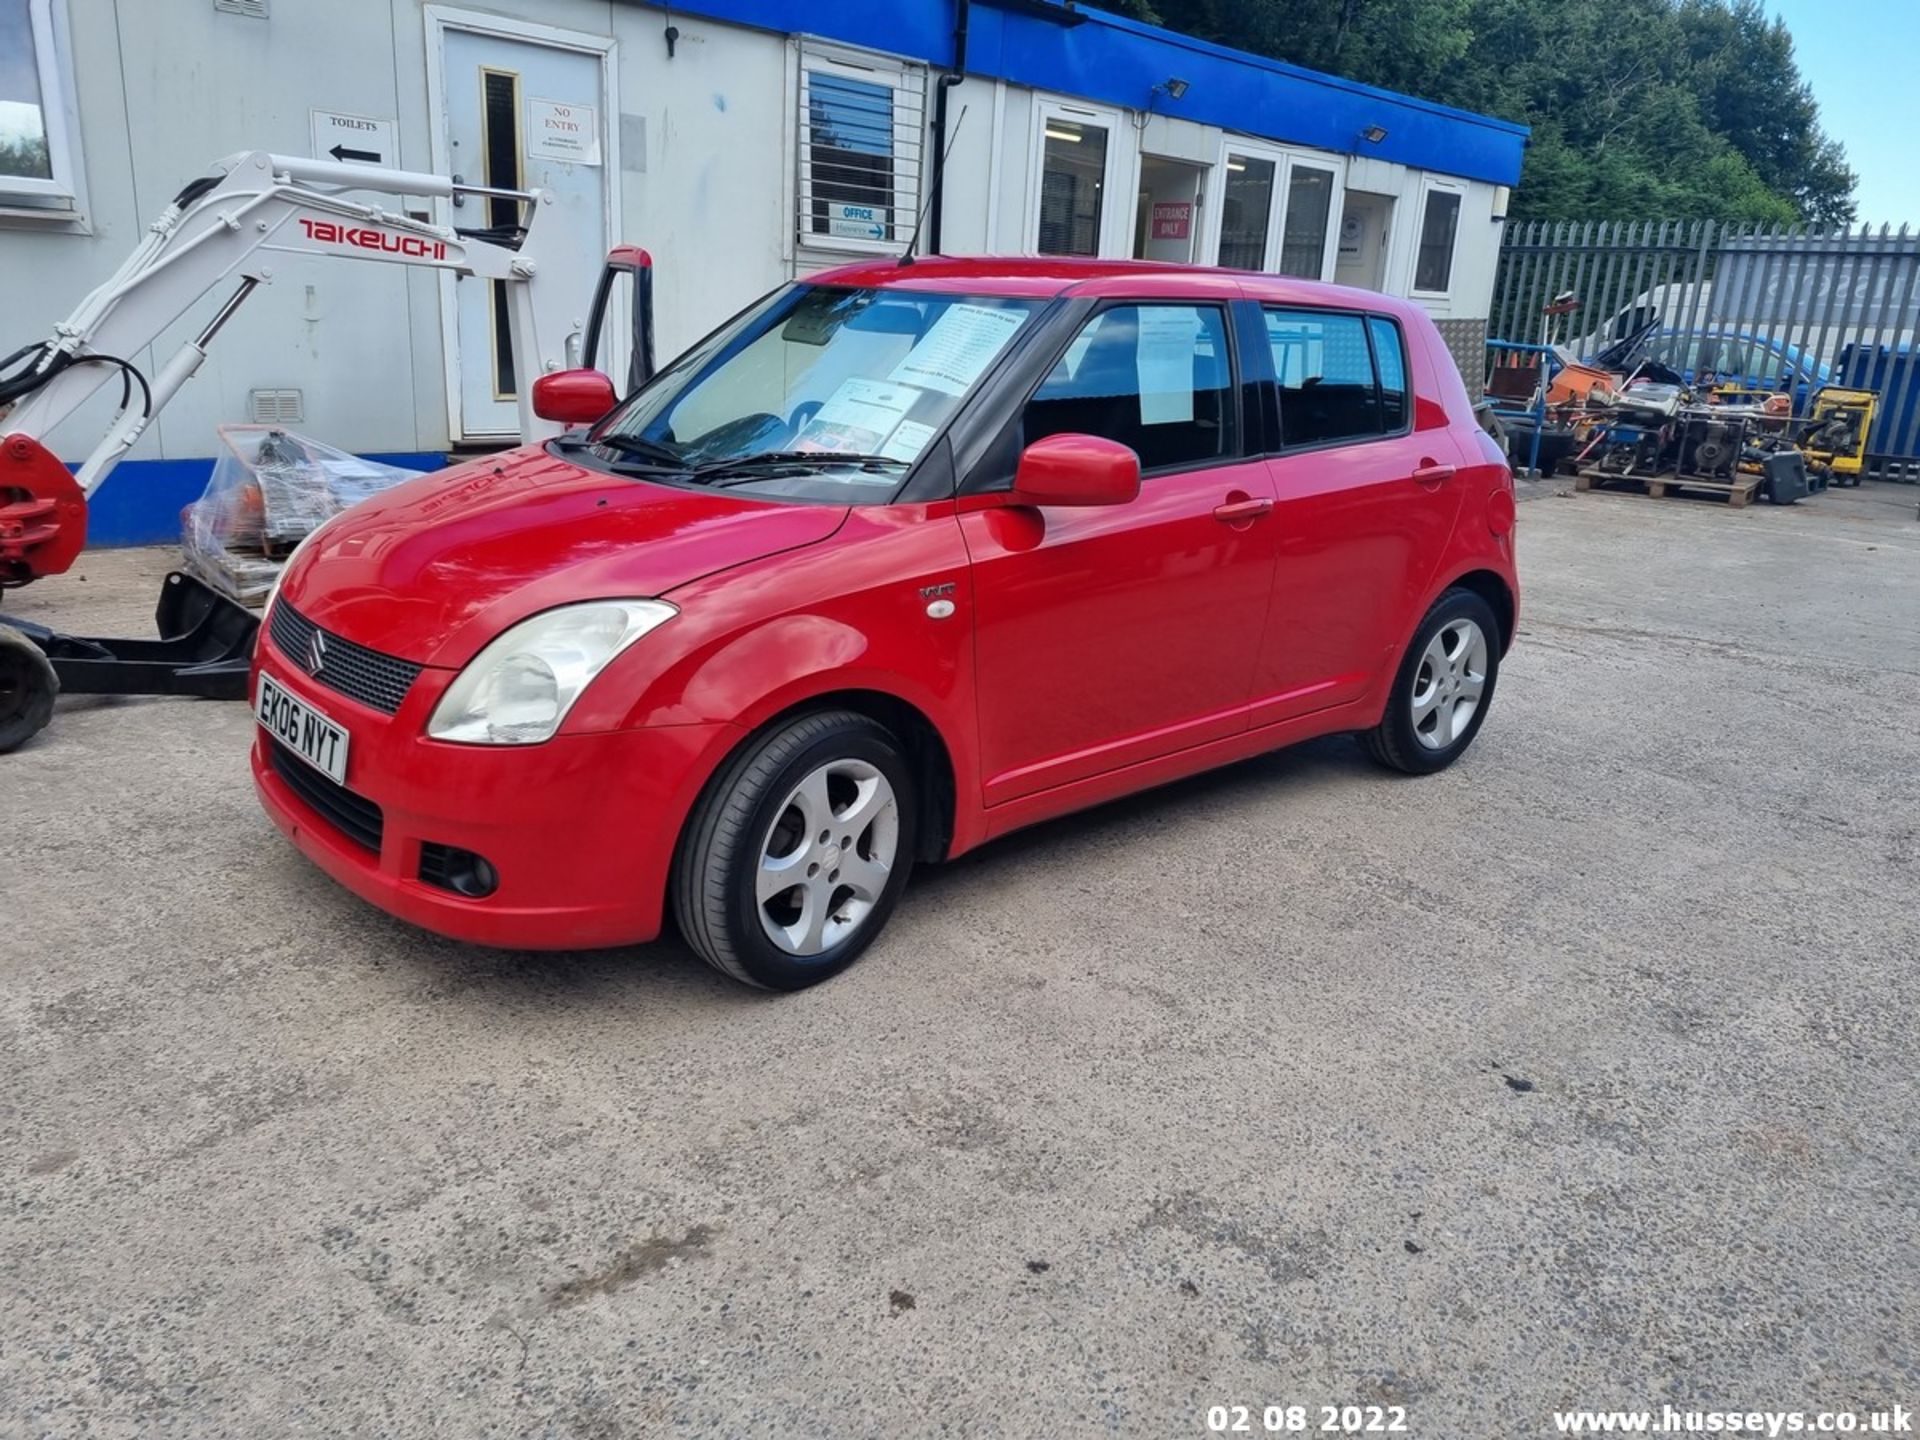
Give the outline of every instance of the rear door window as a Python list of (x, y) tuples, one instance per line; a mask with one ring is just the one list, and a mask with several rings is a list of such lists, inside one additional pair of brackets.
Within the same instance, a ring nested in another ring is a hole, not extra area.
[(1059, 433), (1083, 433), (1113, 439), (1137, 451), (1144, 471), (1189, 467), (1237, 455), (1232, 367), (1224, 311), (1212, 305), (1124, 304), (1102, 310), (1087, 322), (1028, 402), (1022, 416), (1023, 444)]
[(1407, 385), (1403, 343), (1397, 323), (1384, 317), (1267, 307), (1263, 313), (1279, 393), (1282, 445), (1287, 448), (1366, 440), (1402, 430), (1407, 418)]

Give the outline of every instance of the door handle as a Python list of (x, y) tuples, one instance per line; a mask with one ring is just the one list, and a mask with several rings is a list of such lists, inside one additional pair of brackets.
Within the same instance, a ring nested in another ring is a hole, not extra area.
[(1217, 520), (1230, 525), (1243, 524), (1267, 515), (1273, 509), (1273, 501), (1269, 498), (1244, 498), (1237, 500), (1231, 500), (1215, 507), (1213, 514)]
[(1436, 484), (1449, 480), (1457, 471), (1456, 465), (1423, 460), (1421, 464), (1413, 473), (1411, 479), (1423, 484)]

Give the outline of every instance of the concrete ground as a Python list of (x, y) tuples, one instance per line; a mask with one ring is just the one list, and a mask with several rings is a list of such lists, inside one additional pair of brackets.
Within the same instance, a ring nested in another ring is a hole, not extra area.
[[(0, 1434), (43, 1436), (646, 1436), (673, 1428), (728, 1435), (1203, 1435), (1210, 1405), (1340, 1405), (1401, 1405), (1424, 1440), (1549, 1435), (1560, 1407), (1877, 1408), (1920, 1400), (1920, 965), (1920, 489), (1834, 492), (1789, 510), (1555, 492), (1522, 506), (1525, 620), (1486, 729), (1464, 763), (1428, 781), (1383, 775), (1347, 740), (1324, 741), (1044, 827), (917, 880), (886, 939), (846, 977), (790, 999), (744, 991), (671, 945), (571, 956), (489, 953), (418, 934), (337, 890), (271, 831), (244, 777), (245, 707), (186, 701), (64, 701), (52, 728), (0, 771)], [(10, 598), (24, 615), (99, 630), (144, 624), (166, 554), (123, 551)]]

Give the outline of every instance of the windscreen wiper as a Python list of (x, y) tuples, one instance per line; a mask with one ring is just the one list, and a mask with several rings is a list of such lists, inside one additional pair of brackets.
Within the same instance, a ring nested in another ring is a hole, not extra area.
[(764, 470), (837, 468), (878, 469), (909, 469), (909, 461), (887, 455), (816, 451), (768, 451), (735, 458), (716, 460), (695, 466), (692, 473), (696, 478), (726, 474), (756, 472)]
[(584, 443), (609, 449), (645, 460), (660, 468), (666, 468), (678, 472), (691, 472), (694, 468), (686, 458), (665, 444), (637, 435), (610, 433)]

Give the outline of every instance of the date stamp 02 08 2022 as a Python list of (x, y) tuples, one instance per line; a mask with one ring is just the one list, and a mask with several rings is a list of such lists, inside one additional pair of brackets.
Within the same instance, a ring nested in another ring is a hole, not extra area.
[(1352, 1435), (1409, 1433), (1406, 1407), (1370, 1405), (1275, 1405), (1255, 1406), (1223, 1404), (1208, 1407), (1205, 1418), (1207, 1430), (1214, 1433), (1323, 1433)]

